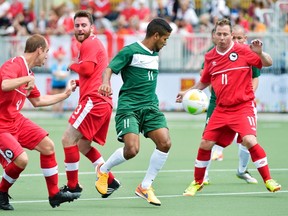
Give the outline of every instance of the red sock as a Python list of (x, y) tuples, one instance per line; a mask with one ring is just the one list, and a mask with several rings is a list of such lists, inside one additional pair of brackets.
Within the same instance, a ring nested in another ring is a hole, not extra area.
[(207, 166), (210, 160), (211, 156), (211, 150), (206, 150), (199, 148), (197, 158), (195, 162), (194, 173), (194, 178), (197, 183), (202, 184), (202, 182), (203, 182), (206, 169)]
[(266, 154), (263, 148), (258, 144), (255, 145), (249, 149), (249, 150), (251, 157), (252, 160), (259, 172), (261, 176), (264, 181), (265, 182), (270, 179), (271, 179), (269, 168), (266, 156)]
[(80, 157), (79, 150), (77, 145), (73, 145), (75, 146), (66, 147), (64, 148), (65, 158), (65, 165), (67, 180), (67, 186), (72, 189), (73, 189), (77, 186), (78, 182), (78, 169)]
[[(85, 155), (93, 164), (100, 158), (103, 156), (101, 154), (96, 148), (92, 147), (91, 147), (90, 151)], [(114, 178), (114, 175), (110, 172), (109, 171), (108, 185), (109, 185), (113, 182)]]
[(12, 162), (8, 165), (7, 165), (4, 171), (0, 185), (0, 191), (3, 192), (8, 192), (9, 189), (14, 183), (18, 178), (20, 174), (24, 169), (19, 168), (14, 162)]
[(40, 164), (43, 174), (45, 178), (48, 191), (49, 197), (52, 197), (59, 192), (58, 183), (58, 168), (55, 156), (55, 153), (48, 155), (46, 155), (40, 154)]

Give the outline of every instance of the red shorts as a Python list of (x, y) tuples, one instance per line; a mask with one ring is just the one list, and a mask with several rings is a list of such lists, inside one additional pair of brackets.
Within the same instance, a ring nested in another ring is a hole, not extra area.
[(254, 104), (250, 102), (241, 106), (239, 109), (233, 109), (233, 110), (216, 107), (203, 133), (203, 139), (207, 140), (214, 141), (220, 146), (225, 147), (231, 144), (237, 132), (241, 140), (241, 138), (247, 135), (252, 135), (256, 136), (257, 132), (256, 116)]
[(98, 101), (93, 101), (89, 98), (88, 99), (80, 102), (69, 119), (69, 123), (82, 134), (84, 138), (88, 140), (93, 141), (101, 145), (105, 144), (108, 131), (112, 112), (112, 106), (107, 102), (102, 99)]
[(30, 120), (21, 115), (16, 120), (13, 128), (8, 132), (4, 132), (0, 133), (0, 162), (3, 168), (8, 165), (11, 161), (15, 160), (24, 150), (23, 148), (28, 148), (26, 149), (32, 150), (49, 134), (39, 126)]

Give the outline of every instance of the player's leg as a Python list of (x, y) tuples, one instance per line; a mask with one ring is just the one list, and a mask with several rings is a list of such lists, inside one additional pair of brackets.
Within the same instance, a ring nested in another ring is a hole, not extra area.
[(268, 165), (268, 161), (264, 149), (259, 145), (255, 136), (253, 135), (245, 135), (247, 136), (243, 136), (243, 141), (244, 145), (248, 148), (249, 151), (253, 162), (260, 174), (264, 182), (266, 187), (269, 191), (273, 192), (277, 191), (281, 189), (281, 185), (279, 184), (274, 180), (272, 178), (270, 174), (270, 170)]
[(236, 175), (239, 178), (244, 180), (248, 183), (252, 184), (256, 184), (258, 183), (257, 179), (254, 178), (248, 171), (248, 165), (250, 157), (250, 154), (247, 148), (241, 144), (238, 144), (238, 149), (239, 163)]
[(67, 191), (69, 189), (70, 193), (71, 192), (81, 193), (82, 189), (82, 188), (79, 183), (78, 174), (80, 156), (79, 149), (77, 143), (77, 142), (82, 136), (82, 134), (72, 126), (69, 124), (66, 129), (62, 137), (62, 143), (64, 151), (65, 159), (64, 159), (66, 175), (67, 179), (67, 187), (64, 186), (63, 190)]
[(34, 149), (40, 152), (40, 164), (43, 174), (45, 178), (46, 184), (48, 190), (49, 198), (49, 202), (50, 204), (53, 208), (59, 206), (61, 203), (66, 202), (70, 202), (80, 197), (80, 193), (71, 193), (67, 191), (59, 190), (58, 185), (58, 165), (56, 159), (54, 148), (54, 144), (52, 140), (47, 136), (42, 139), (42, 140)]
[[(96, 166), (97, 168), (97, 165), (101, 164), (105, 162), (101, 154), (95, 147), (91, 146), (91, 141), (86, 140), (84, 139), (80, 139), (78, 142), (78, 146), (81, 153), (90, 160), (97, 174)], [(102, 195), (102, 198), (106, 198), (109, 196), (116, 190), (120, 187), (120, 182), (116, 179), (112, 173), (113, 172), (109, 172), (108, 185), (108, 189), (107, 194)]]
[(130, 113), (120, 114), (116, 115), (115, 119), (116, 123), (116, 129), (118, 136), (118, 140), (124, 143), (124, 147), (119, 148), (109, 157), (105, 163), (100, 164), (96, 167), (97, 171), (97, 179), (95, 183), (95, 186), (99, 193), (103, 194), (101, 195), (107, 194), (108, 188), (108, 184), (107, 182), (109, 177), (109, 173), (112, 168), (119, 165), (132, 158), (136, 156), (139, 150), (140, 141), (139, 138), (139, 123), (133, 112), (128, 112)]
[(223, 161), (224, 156), (223, 153), (223, 149), (224, 151), (223, 147), (220, 146), (216, 144), (216, 145), (213, 146), (212, 151), (212, 156), (211, 160), (218, 161)]
[(2, 133), (0, 136), (0, 148), (3, 153), (4, 154), (0, 154), (0, 161), (4, 171), (3, 170), (2, 178), (0, 184), (0, 209), (7, 210), (14, 210), (13, 206), (9, 202), (9, 197), (10, 199), (9, 193), (8, 195), (9, 190), (19, 177), (21, 172), (24, 170), (28, 162), (28, 157), (20, 145), (17, 141), (11, 134), (7, 133)]

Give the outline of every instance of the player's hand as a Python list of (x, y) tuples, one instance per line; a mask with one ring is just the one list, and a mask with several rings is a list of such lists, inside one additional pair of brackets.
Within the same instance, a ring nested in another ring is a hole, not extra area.
[(23, 88), (26, 90), (30, 91), (34, 88), (35, 84), (35, 77), (33, 76), (28, 76), (30, 77), (30, 81), (28, 82), (27, 83), (25, 87)]
[(251, 50), (256, 53), (260, 55), (262, 52), (262, 48), (263, 44), (261, 40), (257, 39), (253, 40), (252, 39), (250, 46)]
[(76, 82), (75, 80), (69, 80), (69, 82), (68, 82), (66, 87), (65, 94), (67, 94), (68, 96), (72, 95), (70, 94), (75, 91), (77, 87)]
[(180, 91), (177, 96), (176, 99), (176, 103), (182, 103), (183, 97), (185, 95), (186, 91)]
[(100, 86), (98, 90), (99, 93), (104, 96), (111, 96), (113, 94), (111, 86), (107, 84), (104, 84), (100, 85)]

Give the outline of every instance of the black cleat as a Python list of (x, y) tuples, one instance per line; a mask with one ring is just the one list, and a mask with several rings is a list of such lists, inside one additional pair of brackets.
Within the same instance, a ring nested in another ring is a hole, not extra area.
[(11, 199), (11, 198), (8, 193), (9, 192), (1, 192), (0, 190), (0, 209), (7, 210), (14, 210), (13, 206), (9, 203), (9, 199)]
[(60, 206), (61, 203), (68, 202), (72, 202), (74, 200), (79, 198), (81, 194), (82, 193), (72, 193), (68, 191), (61, 191), (61, 190), (53, 197), (49, 197), (49, 202), (52, 208), (54, 208)]
[(79, 183), (75, 186), (77, 187), (73, 189), (70, 188), (66, 185), (64, 185), (64, 186), (60, 188), (60, 191), (66, 192), (69, 191), (71, 193), (81, 193), (83, 189), (81, 185)]
[(108, 197), (122, 185), (120, 183), (115, 177), (112, 183), (108, 185), (108, 189), (106, 194), (104, 194), (100, 197), (105, 198), (106, 198)]

